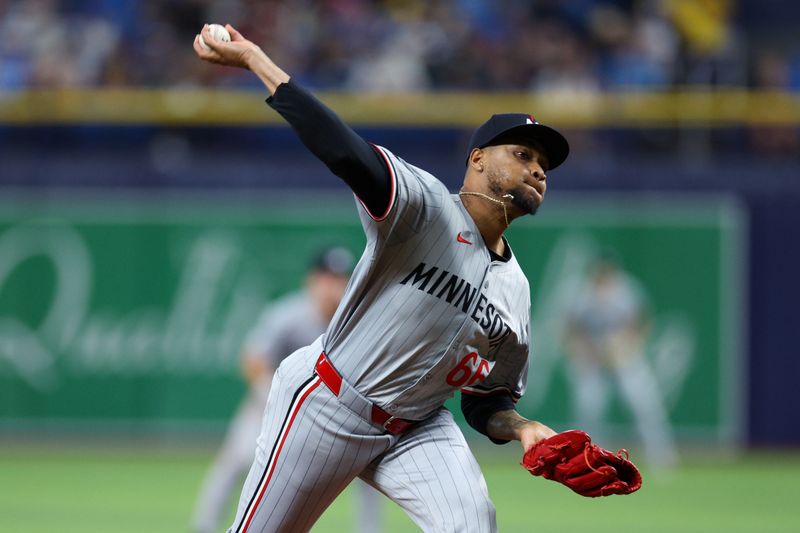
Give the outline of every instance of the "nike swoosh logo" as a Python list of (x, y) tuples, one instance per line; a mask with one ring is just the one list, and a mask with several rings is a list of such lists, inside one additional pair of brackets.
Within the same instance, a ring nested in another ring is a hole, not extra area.
[(461, 243), (466, 243), (464, 244), (472, 245), (473, 243), (466, 239), (461, 235), (461, 233), (460, 231), (457, 235), (457, 241)]

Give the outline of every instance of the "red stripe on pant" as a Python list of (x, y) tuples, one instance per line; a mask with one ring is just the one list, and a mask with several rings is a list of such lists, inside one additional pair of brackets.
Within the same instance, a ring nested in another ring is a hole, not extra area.
[(310, 393), (322, 383), (320, 378), (316, 377), (296, 402), (290, 417), (279, 435), (279, 439), (277, 448), (272, 460), (267, 466), (267, 471), (265, 477), (258, 490), (258, 494), (250, 509), (246, 511), (244, 518), (244, 525), (240, 532), (246, 533), (258, 507), (274, 472), (280, 454), (294, 420), (300, 408)]

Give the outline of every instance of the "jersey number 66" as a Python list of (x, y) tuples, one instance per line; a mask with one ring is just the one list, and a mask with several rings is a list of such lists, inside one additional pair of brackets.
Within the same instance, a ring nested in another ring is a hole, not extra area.
[(484, 359), (476, 352), (471, 352), (464, 357), (447, 375), (446, 381), (449, 385), (459, 388), (465, 386), (469, 386), (485, 379), (489, 374), (491, 370), (491, 366), (490, 362)]

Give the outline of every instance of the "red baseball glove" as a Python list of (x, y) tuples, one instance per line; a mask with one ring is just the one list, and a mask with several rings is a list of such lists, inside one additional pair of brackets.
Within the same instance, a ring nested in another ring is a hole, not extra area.
[(614, 494), (629, 494), (641, 488), (642, 479), (637, 467), (630, 461), (626, 450), (620, 450), (615, 454), (592, 443), (588, 434), (579, 430), (570, 430), (540, 441), (525, 453), (521, 463), (531, 474), (558, 481), (577, 493), (589, 497), (607, 496)]

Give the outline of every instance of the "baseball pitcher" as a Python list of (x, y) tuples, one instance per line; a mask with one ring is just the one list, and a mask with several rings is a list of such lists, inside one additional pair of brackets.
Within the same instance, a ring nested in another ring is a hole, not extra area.
[(547, 183), (545, 173), (565, 161), (569, 146), (562, 135), (525, 114), (494, 115), (474, 132), (470, 143), (462, 190), (453, 196), (437, 178), (381, 147), (366, 142), (318, 100), (298, 85), (256, 45), (228, 25), (232, 42), (214, 41), (205, 26), (201, 33), (211, 50), (202, 49), (196, 36), (194, 48), (200, 59), (248, 69), (261, 80), (269, 93), (267, 103), (288, 122), (308, 149), (353, 190), (367, 243), (340, 304), (325, 333), (284, 360), (275, 373), (253, 464), (242, 490), (237, 516), (229, 531), (308, 531), (337, 495), (355, 478), (361, 478), (397, 503), (425, 532), (496, 532), (495, 510), (478, 464), (444, 403), (460, 389), (464, 414), (471, 425), (497, 443), (518, 440), (527, 452), (556, 433), (546, 425), (520, 417), (513, 405), (524, 392), (528, 369), (530, 288), (503, 233), (515, 218), (534, 213), (543, 200)]

